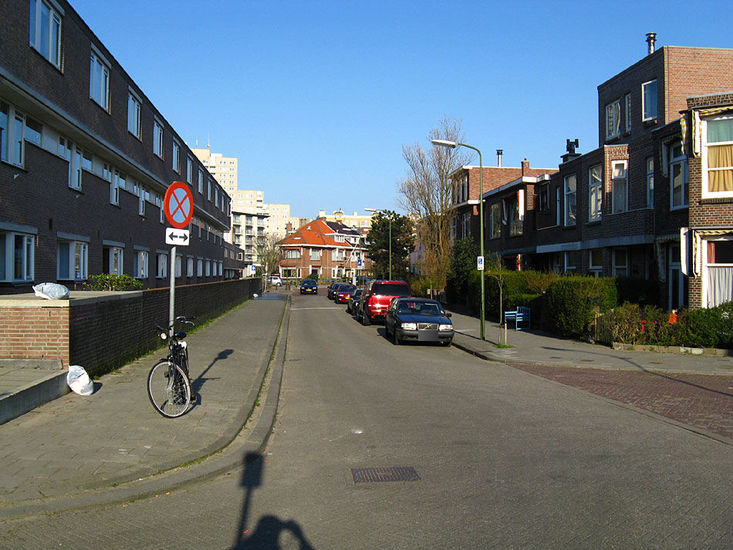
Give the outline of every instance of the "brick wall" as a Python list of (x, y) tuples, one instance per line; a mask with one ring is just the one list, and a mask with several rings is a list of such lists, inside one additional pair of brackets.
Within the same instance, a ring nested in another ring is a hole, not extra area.
[[(64, 365), (81, 364), (91, 375), (99, 375), (119, 367), (147, 352), (160, 346), (160, 341), (154, 328), (156, 324), (167, 325), (169, 312), (169, 288), (125, 293), (96, 293), (91, 297), (85, 297), (85, 293), (73, 293), (70, 301), (49, 302), (31, 297), (10, 297), (0, 300), (0, 357), (14, 359), (29, 358), (60, 359)], [(261, 288), (261, 278), (251, 278), (176, 287), (175, 314), (196, 317), (196, 324), (202, 323), (251, 298)]]

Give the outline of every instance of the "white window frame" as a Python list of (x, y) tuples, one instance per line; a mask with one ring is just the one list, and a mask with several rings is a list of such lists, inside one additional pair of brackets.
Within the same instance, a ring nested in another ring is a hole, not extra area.
[(578, 251), (573, 250), (571, 251), (565, 251), (563, 254), (563, 267), (564, 273), (573, 273), (577, 272), (578, 266)]
[(565, 227), (575, 226), (577, 223), (577, 174), (571, 174), (563, 178), (564, 205), (563, 214), (563, 223)]
[(655, 169), (654, 162), (654, 157), (650, 156), (645, 159), (646, 179), (646, 206), (649, 208), (654, 208), (654, 173)]
[(190, 184), (192, 183), (193, 165), (192, 157), (188, 156), (186, 158), (186, 182)]
[(322, 257), (322, 249), (318, 248), (313, 248), (309, 249), (309, 259), (312, 261), (320, 261)]
[[(29, 282), (34, 280), (35, 249), (36, 236), (32, 234), (16, 231), (0, 231), (0, 281), (13, 283), (24, 282)], [(16, 262), (18, 255), (20, 256), (20, 266)], [(20, 272), (15, 271), (19, 266)]]
[(210, 277), (211, 275), (211, 261), (207, 259), (205, 262), (205, 277)]
[(188, 258), (187, 256), (186, 269), (186, 276), (190, 278), (194, 276), (194, 258), (189, 256)]
[[(714, 146), (728, 146), (733, 147), (733, 141), (723, 141), (710, 143), (708, 136), (708, 122), (718, 120), (733, 120), (733, 113), (728, 112), (722, 115), (711, 117), (702, 120), (701, 129), (702, 137), (701, 144), (702, 156), (702, 192), (701, 196), (704, 198), (725, 198), (733, 196), (733, 191), (710, 191), (709, 188), (709, 157), (709, 147)], [(714, 169), (712, 170), (733, 170), (733, 166)]]
[[(612, 262), (613, 276), (628, 276), (629, 270), (629, 259), (628, 250), (625, 248), (613, 248), (612, 251)], [(624, 263), (623, 264), (619, 262), (619, 256), (623, 254)]]
[(617, 99), (607, 104), (605, 110), (606, 116), (605, 120), (606, 124), (606, 133), (605, 131), (606, 140), (614, 139), (620, 135), (621, 123), (621, 99)]
[(172, 169), (176, 172), (180, 174), (180, 149), (181, 151), (180, 144), (175, 140), (173, 140), (172, 149)]
[(657, 80), (653, 79), (642, 84), (642, 121), (648, 121), (658, 119), (658, 91)]
[(69, 139), (64, 136), (59, 136), (58, 143), (58, 152), (60, 156), (68, 162), (67, 181), (68, 187), (78, 191), (82, 191), (82, 162), (83, 150)]
[(602, 165), (598, 164), (589, 168), (588, 173), (588, 222), (596, 222), (602, 220), (603, 188), (603, 176)]
[(203, 194), (203, 181), (204, 179), (203, 170), (199, 169), (198, 172), (198, 178), (197, 187), (199, 194)]
[(491, 204), (489, 211), (489, 239), (496, 239), (501, 237), (501, 229), (502, 221), (501, 204), (497, 202)]
[(168, 264), (169, 258), (169, 254), (166, 252), (156, 252), (156, 278), (159, 279), (165, 278), (169, 276)]
[(164, 125), (158, 120), (154, 118), (153, 125), (153, 151), (155, 155), (162, 159), (164, 158)]
[(22, 168), (24, 167), (25, 147), (25, 128), (26, 124), (25, 115), (17, 110), (13, 105), (0, 100), (0, 134), (0, 160), (4, 161)]
[(147, 250), (138, 249), (134, 251), (133, 273), (133, 277), (140, 279), (147, 279), (149, 275), (149, 251)]
[[(602, 276), (603, 266), (603, 248), (598, 248), (588, 250), (589, 270), (588, 268), (589, 273), (597, 277)], [(595, 254), (600, 255), (600, 258), (595, 258), (595, 259), (601, 261), (594, 262), (594, 256)]]
[(65, 12), (55, 1), (49, 2), (42, 0), (30, 0), (29, 43), (44, 58), (58, 69), (61, 69), (62, 20)]
[(197, 258), (197, 265), (196, 269), (197, 277), (202, 277), (203, 275), (203, 259), (199, 258), (198, 260)]
[(109, 113), (110, 97), (110, 64), (99, 51), (92, 47), (90, 55), (90, 74), (89, 97), (93, 100), (103, 109)]
[[(680, 143), (677, 141), (666, 144), (668, 155), (668, 164), (670, 203), (670, 210), (682, 209), (688, 207), (688, 166), (687, 157), (683, 151)], [(675, 205), (675, 196), (674, 192), (675, 178), (675, 169), (679, 168), (679, 176), (681, 179), (681, 202)], [(675, 155), (675, 150), (679, 150), (679, 153)]]
[[(88, 243), (83, 241), (63, 239), (59, 239), (57, 246), (57, 280), (70, 281), (84, 281), (88, 279)], [(67, 263), (66, 272), (62, 272), (62, 268), (61, 261), (64, 256)]]
[(612, 184), (611, 201), (612, 213), (619, 213), (628, 211), (629, 180), (628, 173), (628, 161), (625, 160), (621, 161), (612, 161), (611, 165), (612, 175)]
[(110, 274), (114, 274), (120, 276), (124, 274), (124, 248), (117, 246), (105, 246), (109, 251), (109, 259), (107, 267), (107, 272)]
[(142, 103), (136, 94), (135, 95), (130, 89), (128, 92), (128, 103), (127, 126), (128, 131), (139, 140), (141, 139), (142, 119)]

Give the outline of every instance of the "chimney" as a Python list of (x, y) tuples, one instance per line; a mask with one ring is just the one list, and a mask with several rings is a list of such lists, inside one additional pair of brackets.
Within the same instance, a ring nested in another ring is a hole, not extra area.
[(567, 162), (571, 160), (580, 156), (580, 154), (576, 153), (576, 148), (579, 147), (579, 141), (576, 137), (576, 139), (571, 141), (570, 139), (566, 139), (566, 149), (567, 153), (562, 156), (563, 163)]
[(656, 34), (657, 33), (646, 33), (646, 41), (648, 45), (648, 54), (651, 54), (655, 52)]
[(530, 165), (529, 161), (525, 158), (524, 158), (521, 164), (522, 176), (525, 176), (529, 170)]
[(498, 149), (496, 150), (497, 156), (497, 166), (501, 168), (502, 166), (503, 149)]

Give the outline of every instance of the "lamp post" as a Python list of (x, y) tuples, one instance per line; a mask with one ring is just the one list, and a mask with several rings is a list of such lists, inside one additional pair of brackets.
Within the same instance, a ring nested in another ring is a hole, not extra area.
[[(392, 280), (392, 221), (391, 217), (392, 216), (388, 217), (389, 229), (389, 242), (388, 246), (389, 260), (388, 267), (389, 265), (389, 279)], [(370, 212), (374, 213), (379, 212), (385, 212), (376, 209), (370, 208), (364, 208), (364, 210)]]
[(480, 305), (480, 336), (481, 340), (485, 340), (485, 286), (483, 269), (484, 265), (484, 226), (483, 203), (483, 174), (482, 155), (480, 150), (474, 146), (463, 143), (447, 140), (435, 139), (431, 141), (435, 145), (453, 149), (459, 146), (471, 149), (477, 152), (479, 156), (480, 170), (480, 186), (479, 207), (480, 229), (480, 255), (477, 263), (481, 271), (480, 275), (481, 302)]

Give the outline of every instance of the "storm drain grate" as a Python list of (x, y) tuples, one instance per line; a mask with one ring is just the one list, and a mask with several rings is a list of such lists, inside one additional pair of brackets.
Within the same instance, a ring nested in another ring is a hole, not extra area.
[(370, 482), (387, 482), (410, 481), (416, 481), (421, 479), (413, 467), (377, 467), (375, 468), (360, 468), (352, 469), (352, 475), (355, 483)]

